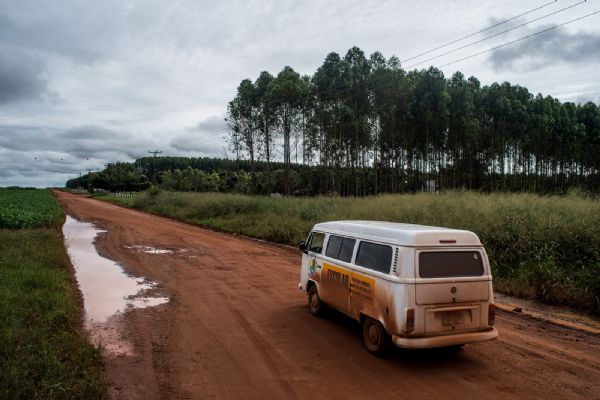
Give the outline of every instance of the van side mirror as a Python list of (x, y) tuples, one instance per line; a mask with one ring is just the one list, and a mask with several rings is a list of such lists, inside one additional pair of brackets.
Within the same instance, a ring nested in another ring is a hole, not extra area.
[(304, 253), (307, 253), (306, 242), (304, 242), (304, 241), (300, 243), (299, 246), (298, 245), (300, 251)]

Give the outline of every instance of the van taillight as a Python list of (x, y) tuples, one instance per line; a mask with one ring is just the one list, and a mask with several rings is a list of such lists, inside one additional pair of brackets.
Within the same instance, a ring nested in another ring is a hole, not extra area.
[(414, 309), (410, 308), (406, 310), (406, 332), (409, 333), (413, 331), (415, 327), (414, 313)]
[(488, 314), (488, 324), (489, 326), (493, 326), (495, 321), (495, 308), (496, 308), (494, 303), (489, 303)]

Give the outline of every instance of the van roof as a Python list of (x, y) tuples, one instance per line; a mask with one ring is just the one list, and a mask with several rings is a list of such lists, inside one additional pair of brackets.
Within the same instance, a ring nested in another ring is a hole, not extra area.
[(404, 246), (462, 246), (469, 245), (480, 246), (481, 243), (477, 235), (470, 231), (439, 227), (410, 224), (378, 221), (345, 220), (347, 221), (334, 221), (321, 223), (314, 225), (314, 230), (377, 241)]

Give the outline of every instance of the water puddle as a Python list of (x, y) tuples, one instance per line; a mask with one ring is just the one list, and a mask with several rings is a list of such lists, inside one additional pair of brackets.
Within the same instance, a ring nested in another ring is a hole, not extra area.
[(159, 305), (168, 302), (169, 298), (149, 296), (149, 291), (156, 289), (156, 283), (128, 276), (120, 265), (109, 259), (102, 257), (98, 254), (94, 245), (94, 241), (98, 234), (106, 232), (96, 229), (93, 224), (81, 222), (67, 215), (63, 228), (63, 232), (67, 246), (68, 253), (75, 270), (77, 280), (84, 298), (85, 320), (86, 327), (90, 333), (92, 342), (115, 354), (133, 354), (132, 346), (124, 340), (119, 332), (123, 313), (132, 308), (144, 308)]
[(534, 317), (539, 318), (553, 322), (557, 324), (596, 333), (600, 333), (600, 319), (596, 317), (576, 311), (567, 307), (556, 306), (544, 304), (536, 301), (518, 298), (498, 293), (494, 293), (494, 300), (499, 306), (507, 311), (528, 314)]
[(175, 252), (174, 250), (157, 248), (150, 246), (139, 245), (136, 245), (132, 246), (123, 246), (126, 248), (133, 251), (138, 252), (149, 254), (174, 254)]

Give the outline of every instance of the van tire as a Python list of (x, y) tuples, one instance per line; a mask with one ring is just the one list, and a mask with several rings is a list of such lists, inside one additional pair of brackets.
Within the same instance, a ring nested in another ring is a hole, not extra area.
[(386, 353), (390, 345), (391, 340), (390, 337), (381, 323), (373, 318), (365, 317), (363, 321), (363, 339), (365, 346), (369, 352), (378, 355), (382, 355)]
[(324, 305), (319, 296), (317, 287), (313, 284), (310, 288), (308, 292), (308, 304), (310, 313), (315, 316), (322, 316), (324, 308)]

